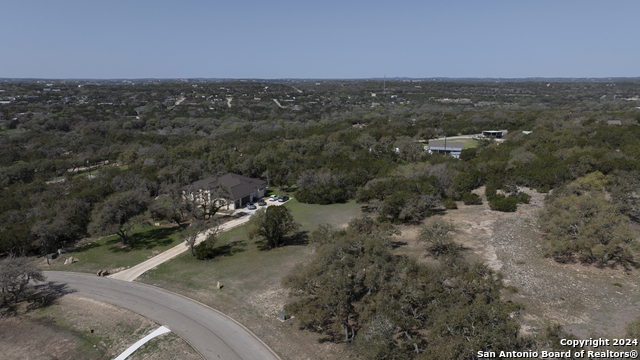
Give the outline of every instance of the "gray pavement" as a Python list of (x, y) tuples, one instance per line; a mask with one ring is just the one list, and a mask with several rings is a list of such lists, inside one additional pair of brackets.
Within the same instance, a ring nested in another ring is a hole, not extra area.
[(245, 327), (229, 317), (216, 310), (182, 296), (151, 286), (139, 283), (130, 282), (84, 274), (61, 272), (45, 272), (46, 280), (59, 284), (66, 284), (69, 289), (79, 295), (108, 303), (131, 310), (167, 327), (187, 341), (206, 359), (266, 359), (281, 359), (271, 349)]

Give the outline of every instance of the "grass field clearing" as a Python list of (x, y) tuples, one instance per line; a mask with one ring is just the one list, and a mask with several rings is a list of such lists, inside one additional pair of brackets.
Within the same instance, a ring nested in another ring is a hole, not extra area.
[[(133, 244), (126, 247), (121, 247), (121, 239), (116, 235), (106, 237), (96, 240), (86, 240), (78, 244), (76, 248), (62, 255), (51, 262), (52, 266), (46, 267), (46, 270), (83, 272), (94, 273), (101, 269), (111, 270), (136, 265), (178, 244), (177, 235), (179, 228), (175, 227), (171, 228), (151, 226), (146, 228), (136, 229), (130, 237)], [(71, 256), (79, 260), (73, 264), (64, 265), (65, 259)]]

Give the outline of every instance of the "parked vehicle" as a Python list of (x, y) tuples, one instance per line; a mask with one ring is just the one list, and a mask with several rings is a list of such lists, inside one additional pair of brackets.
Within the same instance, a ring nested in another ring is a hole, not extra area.
[(281, 196), (278, 198), (278, 202), (285, 202), (289, 200), (289, 197), (287, 196)]
[(263, 199), (259, 199), (257, 203), (259, 207), (260, 206), (265, 206), (267, 205), (265, 201)]
[(247, 209), (250, 210), (255, 210), (257, 207), (253, 204), (255, 203), (248, 203), (247, 205)]
[(276, 195), (271, 195), (269, 198), (270, 201), (274, 201), (278, 200), (278, 196)]

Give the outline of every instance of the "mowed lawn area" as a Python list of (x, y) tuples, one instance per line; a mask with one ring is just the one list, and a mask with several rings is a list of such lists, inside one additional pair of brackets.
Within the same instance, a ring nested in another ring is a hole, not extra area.
[[(123, 248), (120, 238), (116, 235), (102, 238), (98, 240), (84, 241), (78, 244), (76, 248), (62, 255), (51, 262), (52, 266), (45, 266), (45, 270), (95, 273), (99, 270), (111, 270), (124, 267), (124, 268), (136, 265), (178, 244), (177, 235), (179, 228), (175, 227), (171, 228), (151, 226), (134, 230), (130, 238), (132, 244)], [(75, 257), (78, 261), (72, 264), (64, 265), (64, 260), (69, 257)]]
[(457, 139), (454, 141), (460, 141), (464, 142), (465, 145), (464, 146), (465, 149), (469, 148), (473, 148), (477, 147), (478, 143), (478, 140), (470, 139)]
[[(285, 241), (285, 245), (273, 250), (260, 250), (261, 245), (247, 239), (245, 225), (220, 234), (217, 245), (218, 254), (215, 259), (203, 261), (195, 259), (186, 253), (146, 273), (137, 280), (173, 291), (202, 302), (227, 314), (241, 322), (262, 339), (285, 359), (305, 358), (319, 359), (327, 353), (319, 351), (313, 346), (319, 346), (314, 335), (304, 332), (299, 332), (292, 322), (282, 323), (275, 318), (289, 300), (287, 292), (281, 285), (282, 279), (291, 272), (296, 264), (307, 262), (313, 255), (314, 247), (307, 244), (307, 235), (321, 224), (328, 223), (335, 227), (345, 226), (351, 218), (361, 215), (360, 205), (352, 201), (344, 204), (316, 205), (298, 203), (294, 198), (284, 205), (288, 207), (295, 218), (301, 225), (299, 232)], [(222, 289), (217, 289), (218, 281), (222, 285)]]
[[(462, 142), (464, 143), (464, 147), (465, 149), (469, 148), (473, 148), (477, 147), (479, 140), (474, 139), (470, 138), (447, 138), (447, 142)], [(444, 141), (444, 138), (438, 138), (440, 139), (435, 139), (438, 141)]]

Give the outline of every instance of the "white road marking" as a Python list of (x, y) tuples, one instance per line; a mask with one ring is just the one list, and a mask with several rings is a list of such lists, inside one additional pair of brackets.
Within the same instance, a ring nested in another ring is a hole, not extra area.
[(134, 344), (126, 350), (116, 358), (113, 360), (124, 360), (139, 348), (147, 342), (157, 336), (170, 332), (170, 329), (166, 328), (165, 326), (161, 326), (150, 334), (145, 337)]

